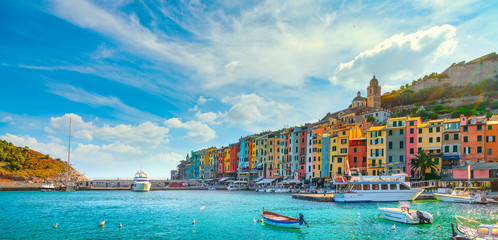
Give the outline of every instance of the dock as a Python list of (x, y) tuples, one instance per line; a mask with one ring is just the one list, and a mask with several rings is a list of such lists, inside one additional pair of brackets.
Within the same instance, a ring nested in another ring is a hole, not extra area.
[(310, 201), (325, 202), (334, 202), (334, 194), (293, 194), (292, 197), (293, 199), (297, 199)]

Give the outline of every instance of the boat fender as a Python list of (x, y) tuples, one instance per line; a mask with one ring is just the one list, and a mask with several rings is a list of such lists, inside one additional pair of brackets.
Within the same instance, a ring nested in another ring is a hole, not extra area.
[(483, 202), (487, 202), (487, 199), (484, 197), (482, 197), (481, 200)]

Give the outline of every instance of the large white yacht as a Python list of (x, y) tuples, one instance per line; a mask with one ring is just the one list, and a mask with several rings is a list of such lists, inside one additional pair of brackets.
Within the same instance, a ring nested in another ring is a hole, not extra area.
[(134, 178), (134, 182), (132, 185), (132, 191), (141, 192), (146, 192), (150, 191), (151, 185), (151, 184), (148, 179), (148, 177), (146, 173), (142, 171), (136, 173)]
[(411, 183), (406, 181), (406, 173), (381, 176), (362, 176), (360, 172), (359, 176), (352, 176), (349, 181), (344, 177), (336, 178), (333, 183), (336, 189), (334, 196), (335, 202), (363, 202), (400, 201), (413, 200), (424, 191), (422, 188), (411, 188)]

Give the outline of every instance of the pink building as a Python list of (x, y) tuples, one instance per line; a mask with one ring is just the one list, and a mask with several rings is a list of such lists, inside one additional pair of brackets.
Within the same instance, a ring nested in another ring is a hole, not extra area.
[[(470, 179), (496, 179), (498, 176), (498, 162), (493, 162), (489, 163), (485, 163), (481, 164), (471, 165)], [(453, 178), (456, 179), (468, 179), (468, 168), (467, 166), (463, 166), (461, 167), (457, 167), (453, 169)]]
[(409, 176), (414, 177), (415, 177), (415, 172), (411, 167), (411, 160), (414, 159), (418, 151), (417, 143), (418, 141), (417, 135), (418, 131), (418, 125), (422, 123), (422, 121), (420, 117), (415, 117), (411, 118), (408, 118), (406, 124), (406, 172)]

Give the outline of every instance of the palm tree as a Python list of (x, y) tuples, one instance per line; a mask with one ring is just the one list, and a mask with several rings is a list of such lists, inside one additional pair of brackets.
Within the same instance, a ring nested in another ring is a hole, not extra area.
[(436, 162), (431, 160), (431, 156), (424, 151), (420, 150), (412, 161), (411, 164), (411, 168), (415, 170), (420, 170), (421, 178), (421, 180), (425, 180), (425, 175), (427, 170), (432, 170), (437, 171), (437, 166)]

